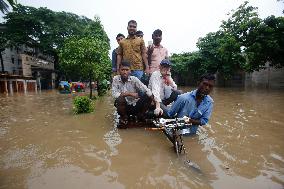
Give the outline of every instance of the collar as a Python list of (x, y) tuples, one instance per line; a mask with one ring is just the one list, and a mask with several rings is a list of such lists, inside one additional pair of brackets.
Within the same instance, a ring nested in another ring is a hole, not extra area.
[[(203, 99), (201, 100), (203, 101), (210, 102), (214, 102), (212, 98), (208, 95), (205, 95)], [(196, 98), (197, 89), (193, 90), (195, 91), (190, 92), (190, 95), (195, 98), (193, 99), (197, 99)]]
[(138, 38), (134, 35), (134, 37), (130, 37), (130, 35), (128, 35), (126, 39), (134, 39)]
[(161, 44), (158, 46), (157, 46), (154, 44), (153, 43), (154, 48), (164, 48)]
[(196, 98), (197, 89), (193, 90), (190, 94), (192, 96), (195, 98)]
[[(132, 80), (130, 75), (129, 77), (128, 75), (128, 80), (126, 81), (130, 82)], [(118, 79), (121, 83), (122, 81), (121, 76), (120, 74)]]

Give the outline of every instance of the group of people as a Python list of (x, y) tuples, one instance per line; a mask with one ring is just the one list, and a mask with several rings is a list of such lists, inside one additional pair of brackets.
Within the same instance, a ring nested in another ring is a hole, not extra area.
[[(196, 134), (198, 126), (207, 124), (212, 112), (213, 105), (213, 101), (209, 94), (212, 90), (214, 85), (215, 79), (214, 75), (210, 74), (205, 74), (200, 77), (199, 83), (197, 89), (183, 94), (178, 90), (176, 84), (171, 76), (171, 68), (172, 64), (168, 57), (168, 50), (161, 45), (162, 37), (162, 31), (159, 29), (155, 30), (152, 35), (153, 43), (146, 48), (143, 38), (143, 31), (137, 31), (137, 22), (134, 20), (130, 20), (127, 27), (128, 35), (126, 38), (123, 34), (118, 34), (116, 38), (119, 45), (112, 53), (113, 78), (112, 85), (112, 94), (115, 99), (115, 106), (120, 117), (119, 121), (118, 128), (126, 128), (130, 117), (133, 116), (137, 117), (138, 121), (144, 121), (147, 112), (153, 112), (155, 116), (159, 116), (167, 118), (182, 117), (187, 116), (192, 126), (183, 133), (189, 135)], [(150, 79), (142, 79), (146, 77)]]

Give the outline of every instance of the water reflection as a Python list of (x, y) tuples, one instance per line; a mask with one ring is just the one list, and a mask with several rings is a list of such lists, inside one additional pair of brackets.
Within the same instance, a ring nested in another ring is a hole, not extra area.
[(200, 129), (198, 136), (185, 139), (189, 159), (200, 165), (201, 171), (197, 171), (184, 164), (185, 157), (177, 157), (172, 148), (171, 144), (161, 132), (146, 131), (142, 129), (117, 130), (115, 126), (113, 102), (110, 96), (100, 98), (96, 103), (95, 113), (75, 116), (72, 113), (72, 100), (75, 95), (61, 95), (54, 91), (43, 92), (39, 94), (15, 94), (11, 96), (0, 96), (0, 188), (160, 188), (284, 188), (284, 146), (283, 142), (284, 132), (284, 100), (283, 91), (247, 91), (235, 89), (216, 89), (212, 95), (215, 102), (212, 118), (209, 125)]

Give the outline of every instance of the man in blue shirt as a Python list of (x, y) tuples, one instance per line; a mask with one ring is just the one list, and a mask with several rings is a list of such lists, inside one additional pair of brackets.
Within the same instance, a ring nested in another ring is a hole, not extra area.
[[(116, 75), (116, 74), (118, 70), (117, 65), (117, 49), (119, 48), (117, 48), (113, 50), (112, 53), (112, 71), (113, 75), (112, 76)], [(122, 34), (120, 32), (116, 37), (116, 38), (118, 45), (120, 41), (126, 37)]]
[(197, 89), (187, 93), (178, 96), (178, 98), (167, 112), (168, 117), (176, 117), (181, 118), (185, 116), (189, 117), (189, 123), (192, 123), (192, 126), (188, 129), (183, 129), (183, 134), (189, 135), (197, 133), (198, 126), (206, 125), (210, 118), (212, 112), (213, 104), (213, 99), (209, 95), (213, 88), (215, 83), (215, 76), (211, 74), (205, 74), (200, 77), (199, 83)]

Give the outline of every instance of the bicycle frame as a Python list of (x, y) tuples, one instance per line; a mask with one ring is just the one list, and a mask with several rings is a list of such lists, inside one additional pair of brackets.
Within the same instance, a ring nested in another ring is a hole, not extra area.
[(157, 128), (155, 129), (150, 129), (153, 130), (162, 130), (163, 132), (171, 142), (173, 144), (174, 148), (175, 151), (177, 155), (181, 154), (183, 151), (184, 155), (186, 151), (185, 146), (183, 143), (182, 133), (182, 129), (188, 128), (191, 124), (186, 123), (186, 122), (188, 118), (183, 118), (169, 119), (165, 119), (161, 118), (161, 119), (152, 121)]

